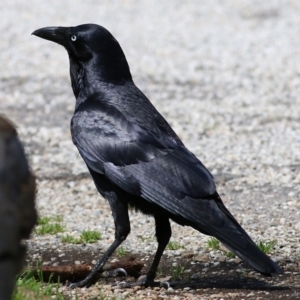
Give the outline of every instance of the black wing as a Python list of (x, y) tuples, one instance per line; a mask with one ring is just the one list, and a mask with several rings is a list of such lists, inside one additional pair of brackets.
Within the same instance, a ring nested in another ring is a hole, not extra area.
[(180, 206), (184, 205), (183, 199), (187, 196), (197, 199), (205, 198), (215, 193), (215, 184), (212, 176), (200, 161), (190, 152), (184, 146), (172, 130), (166, 122), (158, 113), (153, 118), (151, 126), (147, 124), (147, 130), (137, 123), (131, 120), (114, 107), (91, 98), (83, 103), (77, 110), (73, 117), (71, 126), (73, 141), (89, 168), (97, 172), (104, 174), (117, 185), (128, 192), (142, 197), (149, 201), (172, 210), (176, 209), (176, 201), (182, 201)]

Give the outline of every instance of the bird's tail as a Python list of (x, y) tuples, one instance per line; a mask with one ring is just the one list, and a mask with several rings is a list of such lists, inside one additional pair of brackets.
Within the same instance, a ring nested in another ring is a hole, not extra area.
[(273, 274), (279, 274), (283, 273), (279, 266), (273, 261), (266, 254), (261, 251), (224, 205), (218, 194), (217, 197), (209, 200), (211, 205), (209, 205), (213, 212), (213, 217), (210, 221), (209, 226), (205, 226), (201, 220), (197, 222), (197, 225), (193, 227), (204, 233), (215, 237), (231, 251), (249, 265), (259, 272), (267, 276), (271, 276)]
[(262, 274), (266, 276), (270, 276), (273, 274), (282, 274), (283, 272), (279, 266), (271, 259), (265, 254), (254, 244), (252, 240), (251, 239), (251, 243), (248, 244), (246, 251), (240, 251), (236, 249), (234, 249), (224, 242), (222, 242), (225, 246), (237, 256), (249, 265)]

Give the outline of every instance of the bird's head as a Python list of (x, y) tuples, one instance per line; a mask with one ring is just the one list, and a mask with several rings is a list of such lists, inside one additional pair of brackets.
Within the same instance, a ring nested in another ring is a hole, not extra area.
[(47, 27), (36, 30), (32, 34), (37, 36), (57, 43), (65, 47), (69, 55), (70, 61), (70, 69), (72, 84), (73, 86), (73, 78), (79, 75), (74, 73), (82, 72), (82, 69), (91, 71), (98, 79), (109, 82), (120, 83), (131, 79), (129, 67), (124, 54), (117, 40), (113, 37), (111, 33), (103, 27), (95, 24), (85, 24), (74, 27)]

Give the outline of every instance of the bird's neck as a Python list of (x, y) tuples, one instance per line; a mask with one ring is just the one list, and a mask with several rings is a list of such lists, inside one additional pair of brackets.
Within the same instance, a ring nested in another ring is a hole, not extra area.
[(70, 60), (70, 72), (71, 84), (73, 91), (74, 94), (76, 98), (78, 97), (80, 93), (84, 88), (84, 80), (86, 76), (85, 73), (85, 69), (82, 63), (75, 63)]
[(91, 94), (94, 90), (98, 90), (102, 87), (108, 84), (119, 85), (123, 85), (127, 83), (132, 81), (131, 75), (126, 59), (125, 61), (121, 61), (119, 65), (113, 66), (109, 68), (105, 63), (101, 64), (98, 62), (91, 61), (90, 63), (86, 63), (76, 62), (70, 60), (70, 73), (71, 81), (73, 92), (77, 99), (81, 93), (85, 94), (86, 93)]

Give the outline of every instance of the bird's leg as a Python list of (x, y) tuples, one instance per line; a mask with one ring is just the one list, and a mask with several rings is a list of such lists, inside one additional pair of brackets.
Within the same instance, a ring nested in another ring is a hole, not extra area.
[(99, 260), (85, 279), (76, 283), (69, 284), (69, 287), (73, 288), (78, 287), (87, 287), (91, 285), (95, 277), (101, 270), (104, 265), (112, 254), (121, 243), (125, 240), (128, 235), (130, 231), (130, 223), (128, 213), (128, 208), (127, 203), (123, 203), (118, 199), (116, 193), (110, 192), (105, 195), (111, 207), (115, 225), (115, 240), (104, 254)]
[(122, 287), (142, 286), (151, 287), (158, 287), (162, 286), (167, 288), (169, 286), (168, 283), (164, 283), (156, 282), (154, 280), (159, 263), (162, 255), (170, 239), (171, 235), (171, 229), (169, 219), (160, 215), (156, 215), (158, 216), (154, 216), (156, 224), (156, 235), (158, 246), (154, 259), (150, 268), (145, 278), (140, 281), (133, 283), (122, 283)]
[(171, 231), (170, 223), (168, 218), (164, 218), (161, 216), (155, 216), (156, 228), (156, 236), (158, 244), (157, 253), (156, 251), (155, 257), (149, 270), (146, 276), (146, 278), (145, 285), (149, 286), (153, 285), (156, 274), (157, 269), (162, 255), (166, 247), (169, 242), (172, 232)]

